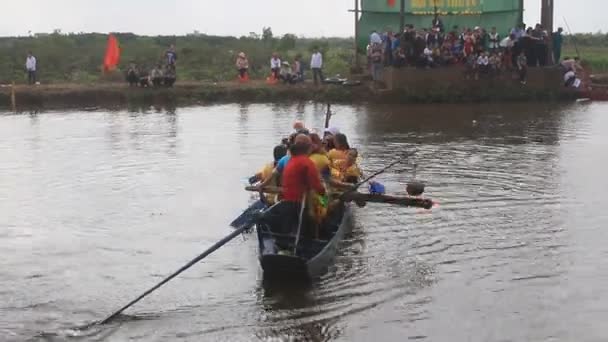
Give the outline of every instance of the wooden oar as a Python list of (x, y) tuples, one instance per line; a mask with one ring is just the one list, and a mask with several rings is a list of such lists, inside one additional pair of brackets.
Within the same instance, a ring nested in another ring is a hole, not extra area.
[(98, 323), (100, 324), (105, 324), (110, 322), (127, 309), (135, 304), (162, 286), (183, 272), (202, 260), (209, 255), (224, 245), (238, 236), (245, 231), (248, 227), (242, 227), (235, 230), (231, 233), (204, 252), (195, 258), (153, 287), (146, 291), (138, 297), (127, 304), (103, 320)]
[(244, 227), (248, 228), (252, 227), (255, 222), (258, 213), (265, 208), (266, 208), (266, 204), (259, 200), (255, 202), (230, 224), (231, 227), (238, 229)]
[[(341, 195), (341, 199), (348, 202), (353, 201), (363, 201), (373, 203), (381, 203), (404, 206), (407, 207), (414, 207), (427, 209), (431, 209), (433, 206), (433, 201), (429, 199), (416, 198), (399, 196), (385, 195), (367, 194), (354, 191), (355, 192), (346, 192)], [(265, 187), (262, 191), (269, 194), (278, 194), (282, 193), (282, 188), (278, 187)], [(258, 188), (249, 186), (245, 188), (246, 191), (259, 192)]]

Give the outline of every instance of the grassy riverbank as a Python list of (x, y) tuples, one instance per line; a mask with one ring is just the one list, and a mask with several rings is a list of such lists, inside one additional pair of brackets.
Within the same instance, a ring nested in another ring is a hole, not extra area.
[[(473, 81), (463, 83), (461, 87), (443, 86), (439, 84), (424, 88), (413, 88), (392, 91), (375, 89), (366, 84), (350, 87), (331, 85), (317, 87), (309, 83), (294, 86), (276, 85), (269, 85), (261, 81), (254, 81), (247, 84), (240, 84), (236, 82), (180, 82), (173, 88), (130, 88), (123, 83), (102, 83), (93, 85), (71, 84), (61, 84), (32, 86), (20, 85), (14, 87), (17, 108), (77, 108), (100, 107), (106, 108), (127, 106), (133, 104), (142, 105), (169, 104), (182, 106), (199, 104), (224, 102), (250, 102), (254, 103), (308, 101), (342, 103), (464, 103), (510, 101), (553, 101), (573, 99), (576, 94), (566, 93), (559, 87), (552, 87), (545, 89), (523, 87), (518, 84), (499, 84)], [(0, 92), (0, 107), (11, 108), (11, 87), (1, 87)]]
[[(301, 55), (305, 65), (310, 60), (312, 47), (319, 46), (324, 55), (324, 70), (327, 77), (338, 74), (347, 75), (354, 63), (353, 38), (303, 38), (288, 34), (275, 38), (270, 31), (260, 34), (252, 33), (247, 36), (237, 37), (210, 36), (196, 32), (186, 36), (141, 36), (130, 33), (117, 33), (122, 52), (121, 61), (117, 71), (111, 75), (102, 75), (101, 67), (107, 35), (96, 33), (66, 34), (59, 32), (48, 34), (36, 34), (31, 37), (0, 37), (0, 84), (26, 83), (26, 74), (24, 70), (25, 57), (28, 51), (32, 51), (37, 58), (39, 79), (43, 84), (55, 84), (74, 83), (90, 85), (105, 81), (124, 81), (124, 72), (132, 61), (148, 70), (163, 59), (163, 54), (169, 44), (176, 44), (178, 56), (178, 80), (183, 81), (212, 82), (225, 82), (235, 79), (234, 59), (237, 53), (244, 50), (249, 56), (251, 75), (253, 79), (264, 79), (269, 73), (269, 59), (272, 52), (278, 52), (287, 60), (292, 61), (296, 55)], [(564, 45), (564, 55), (576, 55), (573, 42), (576, 41), (582, 57), (597, 72), (608, 72), (608, 39), (606, 35), (576, 35), (576, 39), (567, 36)]]

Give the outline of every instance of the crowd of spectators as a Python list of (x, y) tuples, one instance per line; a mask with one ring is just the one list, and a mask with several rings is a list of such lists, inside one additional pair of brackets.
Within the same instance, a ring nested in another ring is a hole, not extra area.
[[(445, 29), (440, 18), (434, 18), (431, 28), (419, 29), (410, 24), (406, 25), (403, 32), (394, 33), (389, 30), (382, 33), (372, 31), (367, 49), (368, 65), (374, 80), (380, 81), (384, 67), (389, 66), (398, 68), (405, 67), (434, 68), (455, 65), (465, 65), (465, 78), (477, 78), (495, 75), (504, 71), (518, 72), (521, 83), (525, 84), (528, 67), (541, 67), (558, 64), (561, 56), (562, 29), (552, 33), (539, 24), (528, 28), (525, 23), (513, 28), (507, 33), (499, 33), (495, 27), (488, 29), (481, 27), (470, 28), (454, 26), (449, 31)], [(553, 46), (553, 52), (549, 53), (549, 46)]]

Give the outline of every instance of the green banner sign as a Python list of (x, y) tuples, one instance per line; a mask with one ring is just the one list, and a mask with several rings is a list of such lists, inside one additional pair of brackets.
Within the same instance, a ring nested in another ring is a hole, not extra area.
[(460, 14), (464, 15), (469, 14), (479, 14), (483, 11), (481, 0), (411, 0), (410, 5), (410, 9), (411, 13), (424, 15), (433, 14), (436, 12), (443, 14)]
[[(521, 10), (519, 0), (405, 0), (405, 13), (417, 15), (434, 15), (436, 11), (441, 15), (477, 15), (492, 12), (502, 12), (517, 11)], [(361, 0), (363, 10), (368, 11), (388, 13), (399, 13), (400, 6), (399, 5), (401, 0)]]

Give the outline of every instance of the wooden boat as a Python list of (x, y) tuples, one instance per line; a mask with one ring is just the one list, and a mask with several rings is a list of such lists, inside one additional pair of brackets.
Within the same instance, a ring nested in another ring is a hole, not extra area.
[[(351, 203), (341, 202), (328, 216), (320, 230), (320, 239), (314, 239), (302, 234), (294, 255), (294, 248), (296, 241), (295, 234), (279, 234), (275, 232), (280, 230), (268, 223), (261, 222), (255, 225), (259, 242), (259, 260), (264, 273), (264, 279), (271, 279), (275, 278), (284, 279), (314, 279), (324, 274), (333, 262), (340, 243), (348, 233), (352, 232), (352, 218), (354, 207)], [(271, 213), (274, 208), (270, 208), (267, 213)]]

